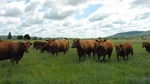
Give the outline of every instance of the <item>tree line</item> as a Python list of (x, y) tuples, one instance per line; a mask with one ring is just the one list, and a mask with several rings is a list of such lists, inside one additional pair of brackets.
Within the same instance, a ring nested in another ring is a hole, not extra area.
[[(30, 39), (35, 40), (39, 40), (37, 39), (42, 40), (42, 38), (35, 37), (32, 37), (28, 34), (24, 34), (26, 35), (17, 35), (16, 38), (18, 40), (32, 40)], [(7, 36), (7, 40), (8, 39), (10, 40), (14, 38), (13, 37), (10, 31)], [(0, 39), (1, 41), (1, 37)]]

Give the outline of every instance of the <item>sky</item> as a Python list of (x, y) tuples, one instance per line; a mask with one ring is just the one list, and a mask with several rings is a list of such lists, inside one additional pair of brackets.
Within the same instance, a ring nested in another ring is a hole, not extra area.
[(89, 38), (106, 37), (120, 32), (135, 31), (145, 31), (150, 30), (150, 0), (0, 0), (0, 35), (8, 35), (9, 31), (13, 35), (20, 35), (29, 34), (30, 36), (45, 37), (51, 37), (55, 38), (58, 37), (79, 38)]

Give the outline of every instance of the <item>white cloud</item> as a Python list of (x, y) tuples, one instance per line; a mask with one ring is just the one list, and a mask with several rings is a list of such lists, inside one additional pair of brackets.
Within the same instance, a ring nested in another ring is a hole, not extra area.
[[(96, 0), (45, 0), (36, 0), (32, 1), (20, 0), (15, 0), (8, 3), (8, 2), (4, 0), (0, 0), (0, 34), (2, 34), (7, 35), (9, 31), (11, 31), (13, 35), (25, 34), (28, 33), (33, 36), (52, 37), (80, 37), (82, 38), (103, 37), (107, 36), (120, 32), (136, 30), (150, 30), (150, 9), (149, 0)], [(101, 5), (99, 9), (92, 13), (88, 16), (81, 19), (77, 19), (75, 16), (78, 14), (84, 15), (85, 11), (84, 9), (88, 8), (91, 4), (99, 4)]]
[(74, 10), (63, 11), (59, 10), (61, 11), (57, 11), (52, 9), (53, 10), (50, 10), (44, 14), (44, 18), (56, 20), (61, 20), (67, 18), (67, 17), (72, 15), (73, 11)]
[(132, 7), (145, 7), (149, 8), (150, 7), (149, 2), (150, 4), (150, 0), (134, 0), (132, 3)]
[(11, 9), (7, 9), (5, 12), (4, 16), (8, 16), (12, 17), (17, 16), (22, 14), (21, 10), (20, 10), (17, 8), (9, 8)]

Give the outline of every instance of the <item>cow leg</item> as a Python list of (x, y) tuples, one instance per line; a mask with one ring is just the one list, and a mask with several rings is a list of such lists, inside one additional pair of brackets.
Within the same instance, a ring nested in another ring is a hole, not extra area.
[(108, 54), (108, 58), (110, 61), (111, 54), (112, 53)]
[(88, 53), (88, 57), (90, 58), (90, 53)]
[(19, 65), (19, 60), (15, 60), (17, 65), (18, 63)]
[(133, 59), (133, 50), (131, 53)]
[(93, 50), (93, 56), (95, 60), (95, 52)]
[(79, 54), (79, 64), (81, 61), (81, 56)]
[(117, 59), (119, 62), (119, 55), (117, 55)]
[(53, 52), (52, 52), (51, 51), (52, 55), (56, 54)]
[(79, 58), (79, 62), (80, 64), (82, 54), (79, 52), (77, 52)]
[(58, 56), (58, 52), (56, 52), (56, 56)]
[(103, 55), (103, 60), (105, 63), (105, 55)]
[(123, 59), (125, 62), (125, 55), (123, 55)]
[(11, 59), (11, 62), (14, 66), (14, 59)]
[(128, 61), (128, 54), (126, 56)]
[(98, 56), (98, 60), (100, 63), (100, 56)]
[(86, 53), (83, 54), (84, 60), (86, 59)]
[(64, 50), (63, 53), (66, 54), (66, 50)]

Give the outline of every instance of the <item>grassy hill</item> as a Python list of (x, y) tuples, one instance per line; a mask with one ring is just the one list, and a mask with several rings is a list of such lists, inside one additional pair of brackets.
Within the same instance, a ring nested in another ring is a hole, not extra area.
[(145, 37), (147, 38), (148, 37), (149, 39), (150, 35), (150, 31), (132, 31), (128, 32), (123, 32), (115, 34), (116, 35), (109, 36), (106, 38), (140, 38), (138, 37), (142, 38), (146, 38)]

